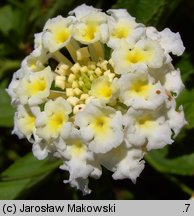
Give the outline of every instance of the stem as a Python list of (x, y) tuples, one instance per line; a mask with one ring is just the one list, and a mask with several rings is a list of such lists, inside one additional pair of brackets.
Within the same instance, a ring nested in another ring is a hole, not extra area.
[(68, 51), (75, 63), (77, 62), (77, 53), (76, 53), (79, 48), (80, 48), (79, 45), (75, 40), (71, 39), (71, 40), (66, 46), (66, 47)]
[(100, 43), (100, 42), (96, 42), (92, 44), (89, 44), (88, 46), (91, 57), (93, 61), (98, 62), (100, 58), (101, 59), (104, 59), (104, 49), (103, 44)]
[(53, 58), (59, 62), (61, 62), (71, 67), (72, 65), (71, 61), (64, 56), (60, 51), (57, 51), (53, 53)]
[(50, 96), (49, 94), (48, 98), (53, 99), (60, 97), (66, 98), (66, 96), (65, 92), (53, 90), (50, 91)]
[(165, 176), (172, 182), (178, 186), (181, 190), (190, 196), (193, 196), (194, 194), (194, 190), (193, 190), (189, 187), (177, 179), (176, 177), (166, 174)]
[(152, 168), (159, 172), (164, 174), (164, 176), (170, 180), (172, 182), (178, 186), (182, 191), (190, 196), (193, 196), (194, 194), (194, 190), (193, 190), (186, 185), (180, 181), (175, 177), (169, 174), (165, 173), (165, 171), (162, 166), (161, 166), (153, 160), (152, 159), (151, 157), (146, 157), (148, 156), (145, 157), (147, 162), (152, 166)]

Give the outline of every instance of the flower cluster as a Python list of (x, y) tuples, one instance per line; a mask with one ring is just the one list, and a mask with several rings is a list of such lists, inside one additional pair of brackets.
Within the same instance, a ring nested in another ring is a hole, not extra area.
[(144, 168), (144, 156), (149, 150), (163, 148), (166, 144), (171, 144), (180, 130), (186, 123), (182, 106), (176, 107), (176, 99), (184, 87), (181, 78), (179, 69), (175, 69), (172, 63), (171, 54), (179, 56), (183, 53), (184, 49), (179, 33), (173, 33), (167, 28), (160, 32), (153, 27), (148, 27), (136, 22), (134, 17), (130, 16), (125, 9), (116, 9), (108, 10), (106, 14), (100, 10), (84, 4), (71, 11), (67, 17), (58, 16), (47, 21), (42, 32), (35, 34), (34, 49), (23, 61), (19, 70), (15, 73), (7, 90), (12, 99), (12, 104), (18, 108), (15, 115), (13, 132), (21, 138), (26, 138), (33, 144), (32, 149), (34, 156), (41, 160), (49, 156), (60, 158), (63, 162), (60, 168), (69, 172), (69, 179), (64, 181), (81, 190), (85, 193), (90, 193), (88, 178), (99, 178), (102, 172), (101, 165), (113, 172), (112, 179), (120, 179), (129, 178), (134, 182)]

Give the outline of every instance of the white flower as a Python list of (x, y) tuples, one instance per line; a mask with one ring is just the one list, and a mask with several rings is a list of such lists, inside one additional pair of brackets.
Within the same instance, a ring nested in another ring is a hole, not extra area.
[(69, 103), (62, 98), (60, 97), (55, 100), (51, 100), (47, 101), (44, 107), (44, 111), (37, 113), (36, 114), (36, 126), (37, 130), (36, 132), (39, 137), (44, 139), (47, 140), (58, 138), (59, 134), (68, 134), (70, 130), (70, 126), (68, 122), (69, 115), (72, 111), (72, 109)]
[(69, 177), (64, 182), (80, 190), (85, 194), (90, 193), (89, 184), (89, 178), (99, 178), (102, 173), (101, 165), (113, 172), (112, 179), (119, 179), (130, 178), (134, 183), (144, 168), (144, 154), (153, 149), (161, 148), (172, 143), (186, 122), (182, 106), (177, 109), (176, 100), (184, 87), (179, 69), (175, 69), (172, 63), (172, 58), (170, 54), (181, 55), (184, 49), (179, 33), (174, 33), (167, 29), (159, 32), (153, 27), (147, 27), (138, 22), (124, 9), (113, 9), (103, 12), (99, 9), (83, 4), (70, 12), (68, 17), (58, 16), (47, 21), (42, 32), (35, 34), (34, 43), (34, 50), (22, 61), (21, 68), (15, 73), (7, 91), (11, 97), (12, 103), (17, 109), (14, 119), (14, 132), (20, 138), (26, 137), (32, 144), (32, 152), (37, 159), (41, 160), (47, 157), (53, 157), (62, 161), (61, 169), (69, 172)]
[(120, 48), (114, 50), (112, 54), (112, 59), (115, 66), (115, 72), (119, 74), (128, 73), (137, 70), (147, 69), (148, 67), (153, 68), (159, 68), (161, 67), (163, 63), (164, 55), (162, 50), (160, 46), (155, 41), (148, 39), (142, 39), (137, 42), (133, 48), (129, 47), (127, 43), (122, 45)]
[(44, 47), (46, 48), (52, 53), (60, 49), (66, 45), (69, 41), (71, 37), (71, 31), (72, 27), (73, 19), (72, 17), (64, 18), (62, 16), (58, 16), (55, 18), (49, 19), (45, 25), (43, 31), (42, 42)]
[(136, 182), (136, 178), (139, 176), (142, 171), (144, 167), (144, 162), (142, 159), (144, 155), (141, 149), (129, 148), (128, 149), (124, 143), (119, 146), (104, 154), (98, 154), (97, 156), (101, 164), (104, 166), (109, 170), (113, 172), (113, 179), (122, 179), (127, 178), (131, 179), (134, 183)]
[(90, 44), (95, 42), (100, 41), (104, 43), (107, 39), (108, 35), (108, 28), (106, 22), (107, 22), (107, 18), (106, 14), (90, 7), (86, 6), (82, 5), (84, 6), (78, 7), (73, 11), (72, 10), (71, 14), (75, 13), (78, 18), (78, 22), (74, 25), (73, 31), (73, 35), (75, 39), (84, 44)]
[(46, 48), (46, 50), (44, 49), (42, 40), (43, 32), (38, 33), (34, 34), (34, 49), (31, 54), (35, 57), (39, 57), (46, 54), (47, 50)]
[(156, 149), (161, 148), (168, 144), (170, 144), (174, 141), (171, 139), (172, 133), (168, 120), (162, 112), (162, 110), (154, 113), (152, 111), (142, 110), (135, 110), (131, 108), (130, 108), (127, 113), (124, 119), (124, 124), (126, 127), (125, 136), (125, 140), (128, 146), (143, 146), (145, 145), (148, 151), (152, 149)]
[(143, 25), (135, 22), (135, 18), (130, 16), (127, 12), (126, 10), (110, 10), (108, 11), (112, 16), (108, 18), (109, 36), (109, 40), (107, 44), (107, 45), (113, 49), (123, 45), (122, 44), (123, 42), (127, 42), (129, 46), (129, 47), (133, 47), (134, 45), (137, 41), (142, 36), (144, 29)]
[(157, 83), (159, 81), (160, 82), (163, 87), (165, 82), (165, 77), (167, 73), (168, 73), (175, 70), (174, 65), (173, 67), (172, 63), (168, 62), (166, 62), (159, 68), (149, 68), (148, 72), (152, 78), (154, 78)]
[(80, 19), (88, 15), (93, 12), (100, 12), (101, 10), (102, 9), (97, 9), (92, 6), (89, 6), (85, 4), (83, 4), (77, 7), (73, 10), (68, 13), (71, 15), (75, 15), (78, 20), (79, 22), (80, 20)]
[(146, 32), (147, 36), (153, 40), (157, 40), (160, 44), (163, 49), (164, 49), (166, 53), (171, 53), (178, 56), (182, 55), (185, 49), (185, 48), (182, 41), (179, 33), (173, 33), (169, 28), (165, 28), (163, 31), (159, 32), (153, 27), (148, 27)]
[(14, 126), (13, 133), (18, 135), (19, 138), (23, 138), (26, 137), (29, 141), (33, 141), (32, 139), (32, 135), (34, 134), (36, 130), (35, 123), (36, 118), (35, 117), (31, 111), (31, 110), (26, 109), (24, 106), (20, 105), (19, 105), (15, 114), (14, 121)]
[[(89, 182), (88, 178), (87, 178), (92, 170), (92, 167), (87, 167), (87, 165), (79, 162), (80, 161), (71, 161), (68, 163), (66, 163), (60, 166), (60, 169), (65, 170), (70, 172), (70, 176), (69, 180), (65, 180), (62, 182), (66, 183), (70, 183), (71, 186), (76, 188), (77, 189), (81, 190), (83, 193), (83, 195), (90, 194), (91, 192), (91, 191), (88, 187)], [(76, 177), (80, 175), (80, 170), (84, 170), (81, 173), (81, 175), (84, 177)]]
[(80, 131), (74, 128), (68, 137), (64, 141), (64, 142), (60, 143), (59, 148), (60, 155), (64, 158), (64, 164), (59, 168), (69, 171), (70, 174), (69, 179), (64, 181), (65, 183), (69, 183), (73, 186), (78, 188), (79, 189), (85, 194), (90, 193), (90, 191), (88, 187), (88, 177), (90, 176), (94, 178), (99, 178), (101, 174), (101, 170), (100, 166), (97, 161), (96, 162), (93, 153), (88, 148), (87, 142), (83, 139), (80, 133)]
[(185, 121), (184, 111), (183, 113), (183, 108), (184, 107), (180, 106), (177, 111), (175, 108), (177, 107), (171, 107), (168, 112), (167, 114), (169, 119), (169, 124), (174, 133), (174, 137), (173, 138), (177, 136), (182, 128), (187, 124), (188, 124), (186, 120)]
[(132, 106), (134, 108), (140, 108), (155, 109), (165, 102), (167, 96), (166, 95), (165, 90), (158, 81), (156, 84), (154, 80), (147, 72), (140, 72), (138, 71), (134, 73), (123, 74), (119, 80), (118, 81), (120, 88), (120, 93), (119, 97), (121, 101), (122, 102), (128, 106)]
[(42, 103), (46, 100), (50, 93), (50, 89), (53, 79), (53, 75), (51, 72), (51, 71), (50, 67), (46, 67), (46, 68), (39, 72), (29, 74), (27, 73), (20, 81), (20, 85), (18, 86), (16, 94), (20, 101), (23, 105), (28, 103), (30, 105), (36, 105)]
[(118, 90), (114, 81), (112, 80), (111, 82), (107, 76), (102, 76), (92, 82), (91, 89), (91, 95), (95, 97), (103, 102), (108, 102), (112, 99), (113, 99), (115, 95), (117, 90)]
[(126, 157), (118, 163), (117, 168), (113, 175), (113, 179), (117, 180), (118, 179), (124, 179), (128, 178), (132, 180), (133, 183), (136, 183), (136, 178), (139, 177), (140, 174), (144, 168), (144, 161), (142, 160), (143, 156), (142, 151), (140, 150), (132, 149), (128, 149), (128, 151)]
[(184, 47), (179, 33), (174, 33), (169, 29), (168, 28), (164, 29), (164, 30), (160, 32), (161, 39), (160, 43), (163, 49), (164, 47), (165, 51), (169, 53), (172, 52), (172, 54), (179, 56), (182, 55), (185, 49), (185, 47)]
[(111, 107), (107, 107), (99, 106), (91, 102), (88, 106), (86, 106), (84, 110), (76, 115), (75, 120), (75, 124), (79, 126), (80, 128), (81, 133), (84, 138), (89, 141), (89, 149), (96, 153), (104, 153), (119, 145), (122, 141), (123, 139), (122, 124), (122, 116), (120, 112), (115, 110)]
[[(164, 86), (168, 91), (176, 94), (175, 96), (177, 97), (182, 91), (184, 89), (184, 85), (181, 78), (180, 71), (179, 69), (172, 71), (166, 74), (165, 77), (165, 81)], [(172, 81), (173, 79), (173, 83)]]
[(45, 63), (47, 62), (47, 58), (46, 55), (42, 55), (38, 57), (36, 57), (32, 54), (31, 54), (25, 58), (22, 62), (22, 67), (25, 71), (26, 73), (29, 72), (29, 73), (32, 72), (39, 72), (43, 70), (44, 70), (45, 67), (44, 64)]
[(109, 14), (115, 19), (118, 20), (116, 19), (128, 18), (133, 19), (131, 20), (135, 21), (135, 17), (132, 17), (128, 12), (126, 9), (110, 9), (106, 12)]
[(18, 105), (20, 104), (20, 100), (18, 96), (18, 93), (17, 93), (20, 83), (20, 79), (24, 77), (25, 73), (23, 69), (24, 68), (21, 68), (13, 74), (13, 76), (12, 80), (7, 89), (6, 89), (8, 94), (9, 94), (11, 98), (11, 102), (13, 106)]
[(52, 144), (52, 143), (35, 142), (34, 142), (32, 146), (32, 152), (35, 157), (39, 160), (44, 160), (48, 155), (50, 153), (54, 150), (56, 149)]

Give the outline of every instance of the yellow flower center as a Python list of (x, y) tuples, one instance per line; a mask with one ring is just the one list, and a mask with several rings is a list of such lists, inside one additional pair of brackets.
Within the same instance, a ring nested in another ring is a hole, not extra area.
[(70, 34), (69, 30), (66, 28), (59, 28), (61, 29), (57, 29), (54, 33), (54, 40), (58, 43), (62, 43), (67, 42), (65, 41), (69, 38)]
[(33, 80), (29, 83), (30, 82), (26, 83), (26, 89), (29, 93), (31, 95), (35, 95), (42, 91), (44, 91), (47, 87), (47, 82), (44, 77), (38, 77), (38, 78)]
[(83, 36), (84, 40), (89, 42), (90, 41), (94, 39), (95, 35), (96, 31), (97, 33), (98, 26), (94, 24), (89, 24), (91, 25), (87, 25), (84, 32), (83, 31)]
[(131, 64), (137, 64), (135, 63), (145, 62), (149, 60), (150, 60), (150, 59), (152, 56), (151, 52), (142, 50), (140, 49), (134, 48), (136, 49), (130, 50), (129, 50), (126, 56), (126, 61)]
[(119, 38), (120, 39), (128, 37), (128, 36), (130, 32), (130, 30), (128, 26), (124, 26), (123, 24), (118, 24), (114, 29), (112, 32), (112, 36), (116, 38)]
[(49, 119), (48, 124), (51, 130), (57, 131), (60, 130), (63, 125), (67, 120), (65, 114), (63, 113), (54, 113)]
[(144, 132), (154, 129), (156, 127), (156, 123), (155, 122), (152, 118), (151, 116), (141, 116), (143, 117), (139, 117), (137, 120), (137, 122), (141, 130), (146, 131)]
[(109, 80), (105, 78), (107, 77), (100, 77), (100, 78), (96, 80), (92, 83), (92, 88), (91, 86), (92, 91), (92, 95), (93, 95), (100, 99), (109, 99), (112, 95), (112, 89), (111, 82), (107, 81)]
[(91, 124), (92, 130), (93, 128), (94, 133), (96, 133), (100, 135), (105, 135), (110, 129), (110, 124), (109, 126), (110, 121), (110, 118), (106, 116), (100, 116), (96, 117), (92, 120)]
[(131, 93), (131, 91), (134, 93), (140, 95), (138, 96), (146, 97), (149, 93), (149, 92), (151, 88), (153, 86), (147, 83), (148, 81), (144, 79), (138, 79), (134, 81), (133, 82), (130, 88), (129, 92)]
[(86, 146), (80, 141), (82, 140), (77, 139), (69, 142), (72, 144), (71, 149), (71, 154), (76, 157), (78, 157), (84, 153), (85, 153), (86, 149)]
[(19, 127), (22, 132), (23, 133), (27, 135), (30, 134), (32, 134), (33, 130), (35, 127), (35, 117), (33, 115), (29, 114), (27, 115), (22, 118), (18, 120), (18, 125)]

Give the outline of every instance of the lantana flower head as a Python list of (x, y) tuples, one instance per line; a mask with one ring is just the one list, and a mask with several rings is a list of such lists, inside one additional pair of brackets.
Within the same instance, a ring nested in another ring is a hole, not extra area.
[(47, 21), (42, 32), (35, 34), (34, 49), (23, 61), (19, 70), (14, 73), (13, 78), (7, 90), (12, 99), (12, 103), (17, 109), (15, 115), (13, 132), (20, 138), (26, 137), (32, 144), (32, 150), (35, 157), (42, 159), (48, 157), (56, 157), (62, 161), (61, 169), (69, 172), (69, 179), (63, 181), (80, 190), (85, 194), (90, 193), (89, 184), (89, 177), (100, 178), (103, 166), (112, 172), (113, 179), (123, 179), (128, 178), (135, 182), (145, 166), (144, 155), (152, 149), (158, 149), (173, 143), (174, 139), (186, 122), (182, 106), (177, 107), (176, 99), (184, 88), (179, 68), (174, 68), (172, 61), (172, 55), (182, 55), (184, 48), (179, 33), (172, 33), (169, 28), (159, 32), (153, 27), (148, 27), (138, 22), (124, 9), (114, 9), (104, 12), (91, 6), (83, 4), (70, 12), (68, 17), (58, 16)]

